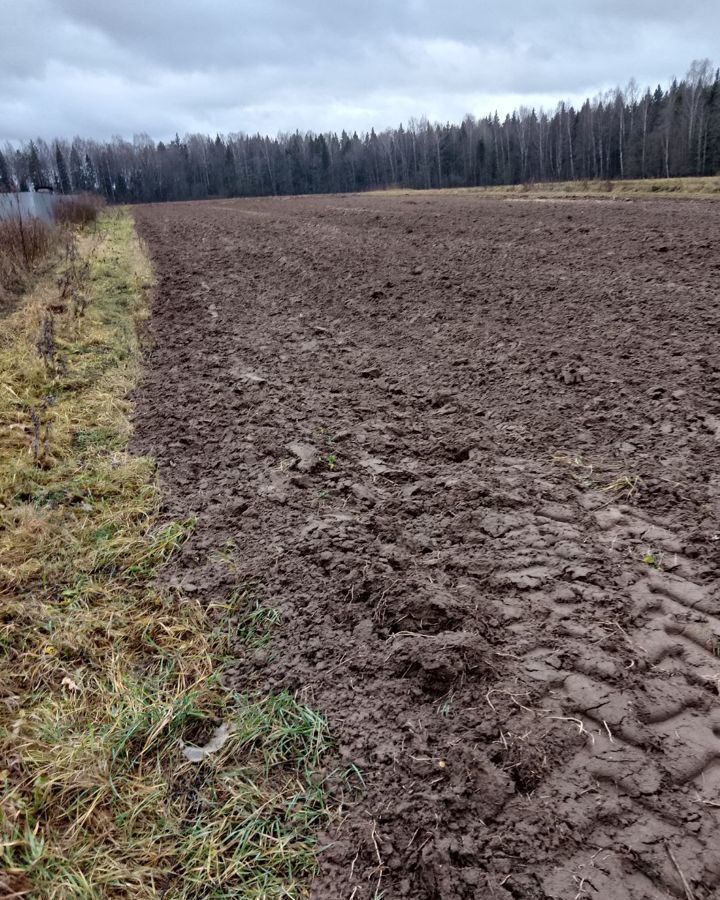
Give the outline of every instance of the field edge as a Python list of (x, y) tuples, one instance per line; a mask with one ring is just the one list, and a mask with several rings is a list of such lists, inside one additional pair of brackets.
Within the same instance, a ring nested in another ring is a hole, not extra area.
[(720, 200), (720, 176), (716, 176), (639, 179), (601, 179), (551, 182), (532, 182), (513, 184), (421, 189), (403, 188), (393, 188), (366, 192), (375, 196), (410, 196), (419, 194), (473, 196), (493, 198), (552, 200), (578, 200), (582, 199), (611, 200), (645, 200), (649, 199)]
[(140, 382), (154, 274), (128, 211), (105, 213), (96, 228), (71, 232), (63, 262), (8, 317), (0, 345), (0, 371), (5, 389), (0, 398), (0, 417), (8, 426), (0, 439), (0, 570), (2, 685), (5, 702), (0, 708), (0, 755), (6, 762), (0, 775), (1, 891), (5, 896), (100, 897), (119, 892), (147, 898), (171, 890), (173, 897), (305, 897), (317, 865), (317, 833), (331, 818), (321, 766), (331, 743), (325, 719), (292, 694), (236, 694), (223, 688), (222, 666), (231, 642), (258, 642), (258, 623), (272, 623), (241, 583), (222, 609), (207, 609), (178, 590), (160, 588), (156, 577), (194, 528), (194, 521), (167, 521), (162, 512), (162, 493), (152, 458), (131, 455), (132, 392)]

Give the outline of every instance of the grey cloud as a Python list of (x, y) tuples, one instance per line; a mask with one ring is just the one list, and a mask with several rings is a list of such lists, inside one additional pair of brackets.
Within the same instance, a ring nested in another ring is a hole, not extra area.
[(87, 0), (0, 0), (0, 20), (7, 24), (0, 64), (0, 140), (80, 134), (95, 138), (144, 131), (158, 138), (193, 130), (233, 132), (384, 127), (420, 115), (454, 120), (466, 113), (506, 112), (515, 104), (553, 106), (561, 98), (574, 100), (635, 78), (641, 86), (655, 84), (684, 73), (693, 58), (713, 56), (720, 27), (720, 3), (696, 0), (681, 5), (667, 0), (598, 0), (576, 4), (564, 0), (492, 2), (465, 0), (209, 0), (126, 0), (122, 4)]

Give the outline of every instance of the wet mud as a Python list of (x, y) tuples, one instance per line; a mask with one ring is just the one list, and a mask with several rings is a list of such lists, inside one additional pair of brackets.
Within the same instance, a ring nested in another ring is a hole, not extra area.
[(250, 586), (242, 601), (264, 604), (282, 613), (268, 646), (253, 649), (238, 634), (227, 679), (232, 688), (295, 689), (327, 715), (339, 746), (332, 765), (347, 773), (355, 798), (333, 832), (322, 836), (321, 867), (313, 889), (315, 898), (510, 898), (646, 900), (717, 897), (720, 880), (720, 657), (720, 248), (720, 204), (697, 202), (523, 202), (422, 194), (224, 201), (139, 207), (134, 211), (158, 275), (147, 376), (137, 407), (137, 448), (156, 455), (170, 514), (199, 517), (195, 534), (173, 566), (171, 586), (204, 603), (226, 604), (240, 586)]

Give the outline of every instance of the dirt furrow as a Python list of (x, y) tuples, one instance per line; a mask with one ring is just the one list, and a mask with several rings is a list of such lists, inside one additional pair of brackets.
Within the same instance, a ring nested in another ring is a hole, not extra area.
[(711, 203), (517, 202), (419, 195), (413, 197), (339, 197), (162, 205), (137, 208), (136, 219), (155, 260), (159, 284), (146, 382), (138, 404), (137, 447), (156, 454), (172, 513), (198, 515), (198, 530), (174, 568), (174, 586), (211, 604), (247, 584), (283, 617), (268, 648), (248, 653), (239, 640), (227, 681), (235, 687), (297, 688), (330, 717), (341, 768), (362, 774), (355, 802), (333, 834), (324, 836), (317, 898), (621, 898), (714, 897), (720, 877), (720, 854), (716, 847), (720, 777), (718, 517), (720, 252), (709, 236), (720, 226), (720, 205)]

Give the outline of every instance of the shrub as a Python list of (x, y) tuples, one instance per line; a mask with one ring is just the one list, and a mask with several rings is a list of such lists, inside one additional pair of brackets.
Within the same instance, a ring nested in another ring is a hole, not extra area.
[(60, 236), (59, 229), (36, 218), (17, 216), (0, 222), (0, 308), (3, 304), (3, 296), (20, 293), (26, 286), (28, 277), (42, 259), (56, 247)]
[(56, 220), (61, 223), (77, 225), (85, 225), (96, 221), (98, 215), (106, 204), (104, 199), (96, 194), (84, 193), (60, 199), (56, 209)]
[(0, 222), (0, 254), (11, 259), (16, 260), (28, 270), (32, 269), (37, 262), (55, 245), (57, 238), (56, 230), (50, 225), (39, 219), (32, 217), (22, 217), (18, 216)]

